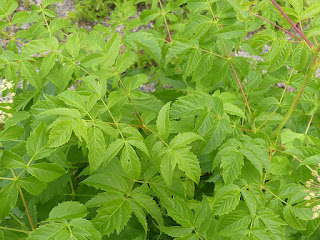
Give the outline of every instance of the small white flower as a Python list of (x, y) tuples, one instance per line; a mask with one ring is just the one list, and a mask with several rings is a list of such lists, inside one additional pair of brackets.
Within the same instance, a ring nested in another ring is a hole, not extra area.
[(9, 112), (8, 117), (11, 118), (12, 116), (11, 112), (10, 114)]
[(317, 212), (313, 214), (312, 218), (315, 219), (319, 217), (319, 212), (318, 214)]
[(11, 97), (14, 97), (16, 94), (17, 93), (11, 93)]
[(13, 84), (12, 82), (8, 82), (7, 81), (6, 86), (8, 89), (12, 89), (14, 85)]
[(11, 104), (13, 103), (13, 100), (11, 99), (7, 102)]
[(11, 110), (11, 107), (9, 106), (6, 107), (7, 110)]

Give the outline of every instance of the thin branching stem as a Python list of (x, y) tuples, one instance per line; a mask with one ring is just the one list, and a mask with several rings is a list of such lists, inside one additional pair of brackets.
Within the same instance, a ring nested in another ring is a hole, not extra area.
[(300, 41), (302, 41), (302, 39), (301, 39), (287, 30), (285, 30), (285, 29), (281, 27), (269, 20), (257, 14), (253, 13), (250, 10), (249, 13), (265, 21), (266, 21), (271, 24), (277, 28), (278, 28), (284, 32), (297, 39)]
[(308, 45), (311, 50), (313, 47), (312, 43), (310, 42), (300, 30), (287, 15), (281, 8), (274, 0), (270, 0), (273, 4), (287, 20), (292, 26), (300, 35), (306, 42)]
[(312, 76), (316, 70), (319, 64), (319, 63), (317, 60), (317, 56), (320, 50), (320, 44), (314, 51), (312, 59), (310, 63), (309, 68), (299, 89), (289, 109), (284, 118), (274, 133), (271, 138), (276, 138), (280, 132), (291, 116), (291, 115), (299, 101), (300, 98), (309, 80)]

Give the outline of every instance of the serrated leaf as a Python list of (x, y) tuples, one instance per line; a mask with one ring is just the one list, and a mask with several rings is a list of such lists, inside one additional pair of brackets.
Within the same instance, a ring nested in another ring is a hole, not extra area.
[(43, 225), (34, 230), (28, 237), (27, 240), (50, 240), (55, 239), (60, 232), (66, 228), (66, 224), (64, 223), (51, 223), (49, 224)]
[(269, 230), (272, 234), (275, 239), (279, 239), (279, 240), (284, 238), (284, 230), (283, 225), (286, 225), (282, 219), (270, 209), (266, 208), (262, 208), (258, 213), (258, 216), (261, 220), (268, 228)]
[(167, 139), (169, 135), (170, 125), (169, 116), (170, 106), (171, 102), (169, 102), (163, 106), (159, 112), (157, 120), (157, 126), (158, 132), (160, 136), (163, 140)]
[(57, 123), (51, 130), (49, 136), (48, 143), (47, 143), (49, 147), (53, 148), (58, 147), (64, 144), (69, 141), (70, 138), (72, 133), (72, 121), (67, 121), (62, 121)]
[(162, 199), (163, 206), (164, 206), (167, 211), (169, 216), (175, 220), (178, 223), (184, 227), (186, 227), (193, 228), (194, 220), (193, 214), (191, 210), (183, 200), (179, 198), (175, 197), (176, 198), (166, 200)]
[(269, 62), (269, 66), (268, 70), (270, 71), (274, 71), (278, 69), (284, 65), (290, 54), (291, 43), (289, 41), (285, 41), (281, 40), (278, 39), (273, 42), (271, 49), (268, 56), (267, 61)]
[(172, 164), (172, 161), (170, 151), (166, 151), (162, 156), (161, 158), (160, 169), (161, 174), (166, 183), (170, 188), (171, 186), (172, 179), (173, 175), (173, 171), (174, 167)]
[(199, 161), (196, 156), (191, 151), (190, 153), (189, 148), (183, 148), (173, 152), (173, 158), (172, 160), (177, 163), (178, 167), (191, 179), (196, 183), (199, 183), (201, 172)]
[(89, 129), (88, 136), (88, 144), (89, 154), (88, 158), (89, 158), (90, 171), (92, 172), (94, 171), (105, 161), (107, 153), (106, 150), (106, 145), (104, 137), (102, 131), (99, 129), (94, 127)]
[(40, 69), (39, 75), (40, 79), (42, 79), (48, 75), (51, 70), (54, 66), (56, 62), (57, 54), (53, 52), (50, 52), (43, 60), (41, 64)]
[(40, 90), (42, 86), (42, 84), (40, 80), (39, 76), (34, 67), (31, 63), (25, 60), (22, 60), (19, 65), (20, 67), (21, 74), (29, 81), (31, 85), (35, 87), (36, 89)]
[(250, 223), (251, 219), (250, 215), (248, 215), (248, 212), (243, 210), (236, 210), (229, 214), (221, 217), (218, 224), (219, 234), (226, 237), (230, 237), (231, 236), (242, 228), (247, 228)]
[(238, 23), (233, 25), (225, 27), (216, 32), (215, 35), (222, 38), (223, 39), (227, 39), (240, 38), (246, 33), (245, 31), (245, 27), (243, 23)]
[(320, 3), (316, 4), (314, 4), (302, 12), (301, 16), (301, 20), (303, 20), (314, 17), (319, 13), (320, 13)]
[(64, 219), (68, 220), (78, 218), (84, 218), (88, 213), (87, 208), (82, 204), (78, 202), (72, 201), (66, 201), (59, 204), (52, 209), (49, 214), (49, 218), (50, 220), (57, 219)]
[(67, 37), (65, 46), (66, 46), (67, 51), (69, 52), (73, 59), (76, 59), (79, 53), (80, 49), (80, 42), (78, 38), (75, 34), (72, 34)]
[(131, 41), (140, 46), (159, 64), (161, 64), (162, 58), (162, 52), (156, 37), (152, 34), (147, 32), (143, 32), (139, 31), (130, 35), (127, 40), (128, 41), (130, 42)]
[(2, 188), (0, 192), (0, 200), (1, 204), (0, 211), (0, 222), (5, 218), (16, 204), (18, 196), (18, 188), (15, 182), (12, 182), (7, 185), (3, 187)]
[(143, 227), (145, 231), (146, 234), (148, 230), (146, 217), (144, 212), (141, 206), (137, 203), (131, 199), (128, 199), (129, 202), (131, 206), (132, 211), (139, 221)]
[(127, 143), (126, 142), (123, 148), (121, 156), (121, 160), (122, 166), (125, 172), (130, 176), (136, 179), (138, 179), (140, 175), (141, 168), (140, 161), (135, 151), (131, 145)]
[(211, 202), (213, 214), (218, 215), (223, 215), (228, 213), (235, 209), (239, 203), (240, 199), (240, 188), (236, 185), (230, 184), (224, 186), (220, 189), (219, 190), (214, 197), (212, 202)]
[(288, 205), (284, 207), (283, 211), (283, 215), (284, 219), (289, 226), (295, 229), (300, 230), (305, 230), (307, 222), (307, 221), (302, 220), (298, 218), (298, 217), (292, 210), (291, 206)]
[(180, 149), (178, 148), (183, 147), (184, 147), (189, 144), (197, 140), (202, 140), (202, 139), (198, 134), (191, 132), (186, 132), (184, 133), (180, 133), (175, 136), (170, 142), (169, 146), (172, 148)]
[(133, 193), (131, 196), (156, 220), (158, 224), (163, 225), (163, 221), (161, 212), (159, 207), (155, 201), (152, 197), (145, 194), (139, 193)]
[(241, 172), (242, 167), (244, 164), (243, 155), (239, 152), (231, 151), (221, 158), (221, 166), (223, 169), (223, 173), (222, 171), (223, 178), (226, 184), (232, 183), (235, 179), (237, 179), (239, 175)]
[(231, 103), (223, 103), (223, 108), (225, 112), (231, 115), (235, 115), (240, 117), (244, 119), (246, 119), (246, 115), (244, 114), (243, 110), (242, 110), (238, 107), (235, 105)]
[(119, 233), (120, 233), (127, 223), (131, 216), (132, 209), (130, 204), (126, 199), (120, 198), (119, 199), (115, 199), (110, 201), (103, 207), (97, 210), (98, 214), (97, 215), (92, 221), (102, 234), (110, 235), (115, 229), (119, 235)]
[(58, 98), (65, 102), (67, 104), (83, 110), (87, 109), (86, 108), (86, 106), (83, 100), (80, 95), (79, 95), (77, 91), (71, 90), (69, 89), (63, 92), (58, 95)]
[(292, 57), (292, 64), (294, 69), (298, 70), (302, 70), (306, 65), (308, 58), (308, 50), (305, 44), (303, 43), (301, 44), (299, 44), (294, 50)]
[(187, 68), (186, 68), (184, 76), (186, 77), (193, 73), (198, 65), (199, 65), (201, 59), (202, 53), (202, 51), (198, 48), (194, 48), (196, 49), (193, 49), (189, 57), (187, 64)]
[(30, 177), (24, 177), (19, 179), (18, 181), (20, 186), (22, 187), (31, 194), (34, 195), (39, 195), (47, 186), (47, 184), (43, 182), (32, 176)]
[(26, 146), (27, 151), (28, 155), (34, 158), (34, 160), (47, 156), (47, 154), (50, 152), (46, 151), (45, 147), (47, 144), (48, 138), (48, 134), (46, 129), (47, 127), (43, 122), (41, 123), (40, 123), (38, 127), (32, 131), (29, 138), (27, 139)]
[(34, 176), (38, 179), (43, 182), (50, 182), (56, 179), (62, 175), (65, 174), (65, 170), (60, 166), (56, 164), (50, 163), (36, 163), (27, 168), (28, 172), (32, 175)]
[(2, 155), (1, 157), (1, 161), (0, 162), (2, 167), (7, 168), (24, 168), (26, 165), (25, 161), (18, 155), (12, 152), (5, 150)]

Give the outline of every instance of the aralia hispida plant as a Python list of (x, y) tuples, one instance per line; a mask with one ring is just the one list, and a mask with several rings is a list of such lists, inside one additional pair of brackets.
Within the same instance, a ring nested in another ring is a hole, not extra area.
[[(319, 82), (314, 73), (319, 63), (318, 56), (320, 37), (320, 4), (315, 0), (263, 1), (201, 0), (153, 1), (133, 0), (120, 1), (111, 14), (106, 26), (98, 24), (89, 31), (64, 19), (58, 19), (50, 6), (55, 0), (44, 0), (32, 6), (29, 11), (17, 11), (18, 2), (14, 0), (0, 0), (0, 34), (3, 39), (3, 48), (0, 52), (0, 78), (4, 79), (3, 96), (16, 92), (13, 103), (1, 103), (6, 117), (0, 136), (0, 239), (18, 239), (35, 240), (58, 239), (94, 240), (107, 239), (173, 239), (177, 240), (246, 239), (295, 239), (318, 238), (320, 220), (315, 218), (318, 211), (318, 190), (316, 181), (308, 183), (310, 192), (305, 192), (304, 182), (317, 174), (320, 153)], [(149, 83), (156, 87), (147, 92)], [(13, 91), (12, 84), (21, 86)], [(279, 83), (285, 83), (282, 88), (276, 87)], [(147, 8), (140, 13), (141, 5)]]

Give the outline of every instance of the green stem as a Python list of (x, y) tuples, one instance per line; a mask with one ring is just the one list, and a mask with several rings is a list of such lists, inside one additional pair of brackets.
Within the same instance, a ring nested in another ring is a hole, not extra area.
[(17, 229), (5, 227), (0, 226), (0, 229), (11, 231), (22, 232), (28, 234), (32, 232), (30, 231), (28, 231)]
[(312, 62), (310, 64), (309, 68), (299, 89), (289, 109), (284, 118), (274, 133), (271, 138), (273, 139), (277, 137), (277, 136), (280, 132), (289, 119), (296, 106), (297, 105), (302, 94), (309, 80), (313, 74), (316, 70), (319, 64), (317, 64), (317, 56), (320, 50), (320, 46), (319, 44), (315, 50), (314, 50), (312, 58)]

